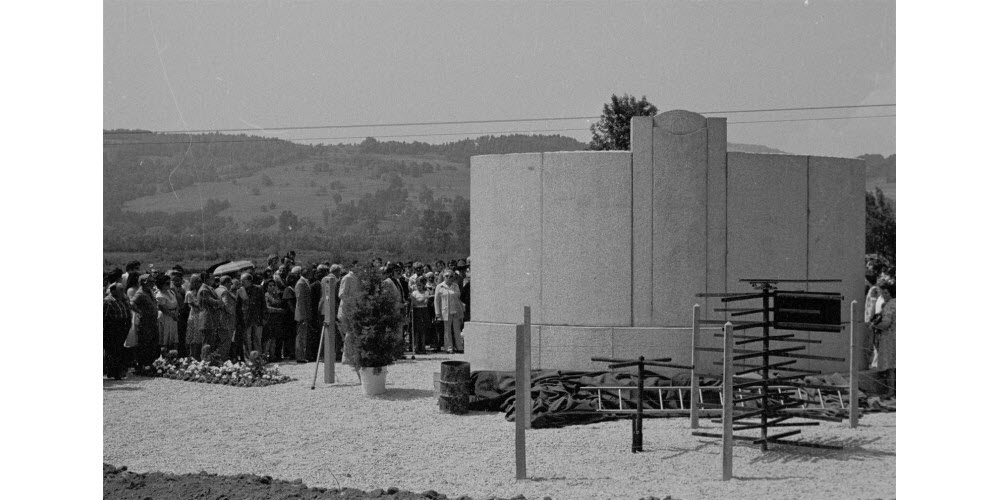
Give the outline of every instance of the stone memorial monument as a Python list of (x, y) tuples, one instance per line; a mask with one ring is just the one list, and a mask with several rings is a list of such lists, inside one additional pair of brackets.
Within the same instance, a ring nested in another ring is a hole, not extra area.
[[(523, 306), (532, 307), (532, 368), (599, 371), (603, 366), (590, 361), (591, 356), (690, 358), (692, 304), (699, 303), (706, 319), (728, 319), (717, 299), (696, 299), (696, 293), (753, 291), (740, 278), (841, 279), (841, 283), (810, 285), (809, 290), (838, 292), (844, 295), (842, 318), (848, 318), (851, 299), (864, 303), (865, 176), (861, 160), (808, 156), (727, 152), (726, 120), (675, 109), (653, 117), (633, 117), (631, 125), (631, 151), (565, 152), (473, 156), (471, 160), (471, 256), (476, 265), (472, 298), (472, 317), (464, 330), (467, 358), (473, 370), (514, 370), (515, 325), (523, 320)], [(821, 344), (808, 344), (807, 354), (846, 357), (849, 344), (847, 330), (839, 333), (796, 333), (802, 338), (823, 335)], [(804, 368), (826, 371), (846, 371), (846, 363), (815, 360), (800, 363)], [(699, 371), (722, 372), (714, 356), (700, 356)], [(700, 345), (721, 347), (722, 339), (705, 333)]]

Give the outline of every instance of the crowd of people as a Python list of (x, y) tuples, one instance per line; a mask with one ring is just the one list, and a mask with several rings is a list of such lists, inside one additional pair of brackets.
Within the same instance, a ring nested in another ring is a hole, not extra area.
[[(384, 275), (383, 289), (393, 292), (405, 320), (401, 334), (412, 355), (433, 352), (464, 353), (462, 330), (471, 313), (471, 282), (470, 259), (432, 262), (384, 262), (380, 257), (366, 263), (296, 263), (294, 251), (281, 258), (272, 254), (265, 265), (219, 275), (214, 272), (188, 273), (179, 265), (162, 272), (151, 269), (142, 274), (138, 260), (104, 274), (104, 375), (120, 380), (131, 369), (140, 374), (150, 369), (154, 360), (164, 352), (175, 351), (178, 356), (203, 360), (212, 357), (244, 362), (255, 351), (269, 362), (288, 360), (304, 363), (317, 358), (323, 327), (334, 336), (337, 361), (352, 363), (352, 351), (344, 343), (343, 324), (361, 292), (355, 272), (360, 265), (370, 265)], [(405, 354), (405, 348), (394, 354), (401, 359)]]

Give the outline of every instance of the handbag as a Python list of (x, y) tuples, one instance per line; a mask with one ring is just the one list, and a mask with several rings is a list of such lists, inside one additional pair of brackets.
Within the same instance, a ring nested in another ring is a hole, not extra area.
[(138, 335), (137, 331), (138, 327), (138, 314), (133, 314), (130, 328), (123, 347), (129, 348), (134, 347), (138, 345)]

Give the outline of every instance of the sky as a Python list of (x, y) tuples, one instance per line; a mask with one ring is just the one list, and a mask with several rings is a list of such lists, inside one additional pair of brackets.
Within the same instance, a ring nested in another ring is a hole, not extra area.
[[(171, 131), (597, 116), (612, 94), (644, 95), (662, 111), (682, 109), (700, 112), (895, 103), (895, 3), (883, 1), (606, 2), (292, 1), (250, 2), (221, 1), (112, 1), (103, 4), (103, 127)], [(728, 141), (766, 145), (791, 153), (851, 157), (868, 153), (895, 154), (895, 117), (834, 120), (730, 124)], [(440, 142), (497, 132), (532, 131), (563, 134), (588, 142), (590, 120), (405, 127), (335, 128), (255, 132), (259, 135), (333, 143), (359, 141), (348, 137), (415, 135), (394, 140)], [(896, 107), (718, 115), (732, 122), (893, 115)]]

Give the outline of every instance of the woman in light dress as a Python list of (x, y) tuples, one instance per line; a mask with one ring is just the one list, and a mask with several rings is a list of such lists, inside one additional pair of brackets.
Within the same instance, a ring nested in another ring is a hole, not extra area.
[(156, 279), (155, 284), (157, 289), (154, 296), (158, 307), (159, 339), (159, 345), (170, 350), (177, 349), (177, 345), (179, 341), (178, 330), (178, 313), (179, 303), (178, 299), (170, 285), (170, 277), (166, 275), (159, 275)]
[(888, 391), (887, 397), (891, 398), (895, 397), (895, 358), (896, 344), (895, 340), (896, 332), (896, 317), (895, 282), (881, 281), (877, 285), (885, 301), (880, 312), (874, 315), (869, 325), (878, 329), (878, 343), (876, 361), (876, 368), (885, 378)]

